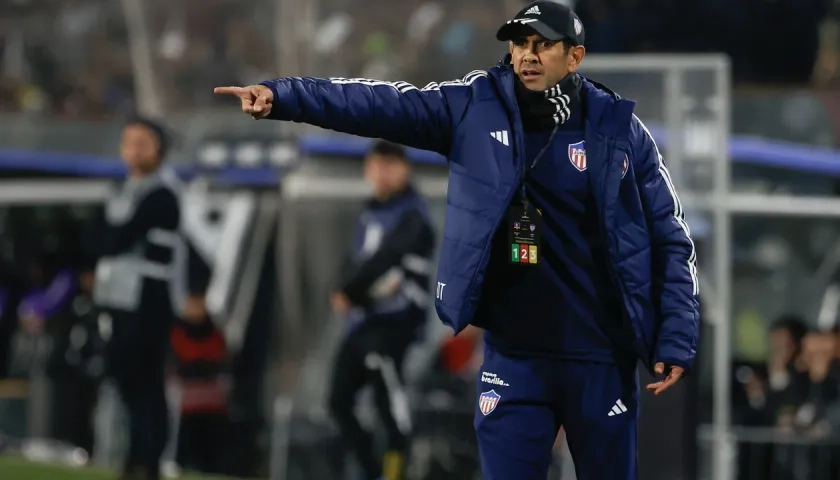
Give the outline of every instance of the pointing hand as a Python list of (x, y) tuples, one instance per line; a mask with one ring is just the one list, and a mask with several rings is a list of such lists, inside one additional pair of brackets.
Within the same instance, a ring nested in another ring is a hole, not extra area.
[(214, 88), (214, 94), (221, 95), (229, 95), (234, 96), (240, 99), (242, 111), (250, 115), (255, 119), (265, 118), (270, 114), (274, 97), (272, 90), (266, 86), (260, 85), (252, 85), (250, 86), (240, 87), (236, 86), (218, 87)]

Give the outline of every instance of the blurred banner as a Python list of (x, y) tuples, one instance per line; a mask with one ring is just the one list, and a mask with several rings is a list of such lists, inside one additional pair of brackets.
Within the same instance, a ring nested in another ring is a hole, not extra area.
[[(503, 58), (508, 47), (495, 39), (495, 30), (523, 3), (516, 0), (461, 0), (453, 2), (414, 0), (406, 2), (335, 0), (300, 2), (288, 0), (255, 0), (245, 3), (229, 0), (124, 0), (116, 3), (103, 0), (25, 0), (0, 4), (3, 40), (0, 58), (0, 146), (109, 155), (119, 125), (105, 121), (133, 111), (142, 97), (177, 127), (184, 149), (207, 133), (227, 129), (274, 133), (281, 127), (273, 122), (252, 123), (231, 121), (230, 99), (213, 96), (213, 86), (247, 84), (280, 76), (322, 76), (359, 77), (407, 81), (421, 87), (429, 82), (459, 78), (471, 70), (488, 68)], [(823, 147), (840, 147), (840, 94), (828, 89), (738, 85), (732, 99), (732, 131), (736, 135), (757, 136)], [(606, 22), (619, 20), (622, 7), (596, 14), (587, 2), (579, 2), (578, 11), (587, 26), (588, 54), (628, 52), (640, 41), (632, 37), (622, 46), (607, 36)], [(664, 7), (645, 21), (656, 23), (672, 13)], [(725, 18), (741, 15), (747, 6), (738, 4)], [(751, 78), (736, 61), (735, 78)], [(613, 37), (644, 34), (614, 30)], [(663, 44), (661, 50), (672, 51), (680, 45)], [(716, 10), (708, 4), (710, 11), (696, 21), (707, 19)], [(646, 7), (637, 6), (634, 15), (644, 15)], [(717, 46), (711, 42), (704, 51), (715, 51)], [(669, 19), (677, 26), (686, 18)]]

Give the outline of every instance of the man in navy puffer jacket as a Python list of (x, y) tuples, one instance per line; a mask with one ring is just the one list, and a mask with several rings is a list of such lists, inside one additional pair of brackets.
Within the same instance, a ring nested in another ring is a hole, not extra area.
[(585, 55), (583, 24), (568, 8), (550, 0), (531, 3), (498, 30), (497, 39), (509, 42), (510, 55), (489, 71), (473, 71), (460, 80), (431, 84), (421, 89), (407, 83), (357, 79), (282, 78), (247, 87), (220, 87), (215, 93), (237, 95), (244, 111), (254, 117), (302, 122), (367, 137), (378, 137), (447, 155), (450, 169), (446, 219), (437, 276), (436, 309), (441, 319), (457, 333), (471, 323), (486, 330), (485, 362), (480, 375), (475, 422), (485, 479), (526, 480), (546, 478), (553, 442), (559, 428), (564, 425), (579, 479), (636, 479), (636, 429), (639, 406), (637, 358), (662, 379), (646, 387), (657, 395), (672, 386), (694, 363), (699, 331), (699, 301), (695, 251), (674, 186), (655, 143), (644, 124), (633, 114), (634, 102), (623, 99), (605, 87), (576, 73)]

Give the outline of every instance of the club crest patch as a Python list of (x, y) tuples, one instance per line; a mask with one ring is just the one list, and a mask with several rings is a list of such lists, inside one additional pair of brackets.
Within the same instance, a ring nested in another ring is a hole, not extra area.
[(481, 393), (479, 399), (479, 408), (482, 414), (486, 416), (495, 410), (501, 397), (493, 390)]
[(587, 167), (586, 157), (585, 142), (581, 141), (576, 143), (568, 145), (568, 155), (569, 159), (573, 166), (580, 171), (584, 171)]

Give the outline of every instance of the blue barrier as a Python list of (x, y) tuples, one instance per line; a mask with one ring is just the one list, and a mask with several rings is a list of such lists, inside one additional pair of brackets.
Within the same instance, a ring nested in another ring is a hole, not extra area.
[[(741, 163), (814, 173), (840, 177), (840, 150), (744, 136), (733, 136), (730, 140), (730, 157), (734, 163)], [(353, 137), (322, 135), (305, 135), (300, 141), (301, 152), (318, 156), (362, 156), (370, 144), (370, 140)], [(447, 160), (439, 154), (423, 150), (409, 149), (407, 154), (414, 162), (426, 164), (443, 164)], [(667, 138), (663, 129), (652, 127), (650, 129), (660, 147), (667, 148)]]
[[(4, 149), (0, 149), (0, 170), (24, 170), (61, 175), (109, 178), (121, 178), (125, 176), (126, 170), (119, 158), (67, 153)], [(265, 186), (275, 186), (279, 183), (282, 173), (278, 169), (264, 166), (249, 168), (226, 167), (212, 170), (202, 169), (193, 164), (175, 164), (174, 168), (182, 178), (188, 179), (200, 174), (209, 174), (217, 181), (224, 184), (243, 184)]]
[[(840, 150), (743, 136), (733, 136), (730, 141), (730, 155), (733, 162), (778, 168), (840, 177)], [(65, 175), (96, 177), (120, 177), (124, 175), (124, 168), (117, 158), (53, 152), (0, 149), (0, 170), (26, 170)], [(369, 147), (371, 140), (351, 136), (327, 134), (310, 134), (300, 138), (298, 144), (299, 151), (303, 155), (330, 157), (338, 156), (357, 157), (363, 156)], [(279, 182), (283, 169), (266, 165), (267, 161), (257, 167), (239, 167), (231, 166), (212, 170), (216, 180), (223, 183), (273, 186)], [(445, 164), (445, 158), (437, 153), (416, 149), (408, 149), (409, 158), (420, 164)], [(181, 175), (190, 177), (200, 172), (198, 165), (187, 164), (176, 167)], [(667, 139), (662, 129), (653, 127), (651, 131), (660, 146), (667, 149)]]

